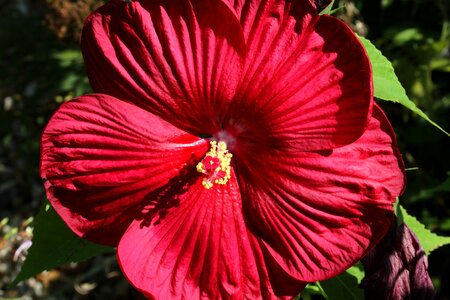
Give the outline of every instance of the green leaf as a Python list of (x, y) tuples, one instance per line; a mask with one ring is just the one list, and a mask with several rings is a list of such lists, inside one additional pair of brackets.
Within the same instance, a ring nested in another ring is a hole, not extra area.
[(419, 41), (423, 40), (424, 36), (420, 30), (419, 28), (407, 28), (396, 32), (394, 36), (392, 36), (392, 42), (397, 46), (402, 46), (406, 44), (410, 43), (414, 41)]
[(11, 284), (14, 285), (21, 281), (34, 276), (45, 270), (49, 270), (70, 262), (78, 262), (83, 261), (102, 252), (113, 251), (112, 248), (95, 244), (82, 239), (76, 236), (67, 226), (47, 201), (46, 201), (36, 217), (33, 236), (32, 243), (25, 261), (20, 272)]
[(446, 237), (437, 235), (438, 234), (433, 233), (429, 230), (421, 223), (415, 218), (407, 213), (407, 211), (399, 204), (396, 209), (396, 213), (397, 217), (400, 221), (405, 223), (416, 235), (418, 239), (426, 254), (428, 255), (434, 250), (440, 247), (445, 245), (450, 244), (450, 237)]
[[(323, 296), (327, 299), (332, 300), (338, 299), (353, 300), (364, 300), (364, 294), (363, 289), (358, 287), (359, 283), (363, 276), (363, 274), (361, 274), (354, 269), (351, 272), (350, 269), (345, 272), (337, 276), (321, 282), (317, 284), (321, 289), (324, 294)], [(357, 276), (352, 275), (352, 273), (357, 272)], [(358, 267), (351, 267), (354, 268), (360, 268)]]
[(440, 58), (435, 58), (431, 60), (430, 67), (433, 70), (450, 73), (450, 59), (446, 58), (444, 58), (438, 57)]
[(300, 300), (305, 299), (309, 300), (315, 295), (323, 295), (323, 292), (316, 282), (311, 282), (313, 283), (308, 283), (304, 289), (303, 289), (299, 295), (295, 296), (292, 300)]
[(357, 280), (358, 285), (360, 284), (365, 275), (364, 270), (364, 268), (361, 262), (358, 262), (358, 263), (348, 269), (346, 272), (355, 277)]
[(414, 112), (450, 137), (450, 134), (433, 121), (420, 109), (416, 106), (414, 102), (409, 99), (404, 89), (399, 81), (389, 60), (368, 40), (362, 37), (358, 36), (360, 40), (366, 49), (372, 65), (374, 88), (374, 96), (380, 99), (399, 103)]
[(345, 8), (344, 6), (340, 6), (334, 9), (332, 9), (333, 5), (334, 5), (335, 1), (333, 0), (330, 4), (319, 13), (319, 15), (332, 15), (344, 9)]
[(335, 1), (334, 0), (318, 14), (322, 15), (327, 14), (329, 14), (327, 15), (331, 14), (332, 8)]

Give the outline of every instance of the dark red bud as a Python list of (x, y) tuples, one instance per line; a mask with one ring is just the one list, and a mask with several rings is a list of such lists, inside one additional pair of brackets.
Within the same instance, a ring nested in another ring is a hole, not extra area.
[(404, 224), (398, 226), (395, 221), (386, 235), (375, 248), (370, 251), (366, 257), (362, 259), (366, 275), (362, 283), (365, 293), (365, 300), (377, 300), (381, 299), (390, 300), (403, 300), (407, 299), (416, 300), (428, 300), (434, 298), (434, 289), (427, 270), (428, 266), (427, 257), (418, 240), (414, 233)]

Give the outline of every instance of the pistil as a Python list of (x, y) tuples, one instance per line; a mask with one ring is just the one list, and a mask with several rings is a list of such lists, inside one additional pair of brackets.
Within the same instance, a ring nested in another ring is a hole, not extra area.
[(226, 143), (222, 141), (217, 142), (212, 140), (210, 143), (211, 148), (205, 155), (205, 157), (198, 163), (196, 167), (197, 171), (205, 175), (202, 181), (203, 188), (210, 189), (216, 184), (223, 185), (227, 183), (231, 176), (231, 166), (230, 168), (232, 154), (228, 151)]

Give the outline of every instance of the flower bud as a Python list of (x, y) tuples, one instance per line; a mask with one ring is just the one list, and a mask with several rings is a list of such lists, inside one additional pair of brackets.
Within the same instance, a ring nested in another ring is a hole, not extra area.
[(395, 221), (386, 235), (374, 249), (372, 249), (362, 261), (364, 266), (366, 275), (362, 283), (365, 293), (365, 299), (369, 300), (374, 299), (401, 300), (405, 299), (426, 300), (434, 298), (434, 289), (427, 270), (428, 266), (427, 257), (416, 236), (405, 223), (399, 225)]

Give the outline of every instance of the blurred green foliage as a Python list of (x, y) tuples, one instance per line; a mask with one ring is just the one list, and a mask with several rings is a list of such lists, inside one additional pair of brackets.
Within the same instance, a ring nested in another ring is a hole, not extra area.
[[(0, 218), (19, 215), (26, 218), (37, 213), (40, 205), (45, 197), (39, 175), (39, 138), (45, 124), (59, 104), (75, 96), (90, 92), (79, 48), (76, 43), (58, 39), (56, 35), (44, 22), (50, 0), (28, 0), (2, 1), (0, 7)], [(346, 5), (337, 11), (337, 15), (344, 19), (356, 29), (360, 28), (394, 65), (396, 72), (408, 95), (428, 116), (446, 130), (450, 131), (450, 0), (336, 0), (335, 7)], [(442, 235), (450, 236), (450, 139), (421, 118), (397, 104), (383, 102), (382, 105), (395, 128), (407, 168), (408, 186), (400, 201), (409, 211), (430, 229)], [(450, 250), (448, 246), (439, 249), (430, 256), (430, 272), (437, 289), (437, 299), (450, 299)]]
[(0, 217), (12, 209), (24, 211), (31, 209), (35, 212), (38, 208), (43, 198), (42, 185), (38, 175), (39, 157), (39, 138), (44, 126), (51, 115), (61, 102), (68, 98), (88, 92), (90, 88), (84, 73), (84, 67), (81, 55), (77, 45), (67, 45), (55, 38), (55, 35), (44, 26), (43, 19), (47, 7), (38, 1), (12, 1), (0, 6), (0, 142)]

